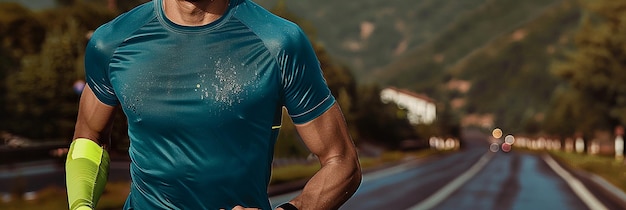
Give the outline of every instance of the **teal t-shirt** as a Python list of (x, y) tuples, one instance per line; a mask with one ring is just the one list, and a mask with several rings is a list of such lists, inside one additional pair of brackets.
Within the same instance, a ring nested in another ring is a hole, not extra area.
[(236, 205), (270, 209), (267, 192), (274, 146), (278, 133), (283, 105), (297, 125), (314, 119), (330, 108), (335, 102), (324, 80), (319, 63), (307, 38), (297, 25), (276, 16), (249, 0), (230, 0), (228, 9), (222, 17), (211, 24), (195, 27), (177, 25), (165, 17), (161, 0), (155, 0), (139, 6), (98, 28), (88, 43), (85, 60), (87, 81), (100, 101), (111, 106), (121, 106), (128, 120), (128, 133), (130, 138), (131, 176), (131, 191), (124, 209), (230, 209)]

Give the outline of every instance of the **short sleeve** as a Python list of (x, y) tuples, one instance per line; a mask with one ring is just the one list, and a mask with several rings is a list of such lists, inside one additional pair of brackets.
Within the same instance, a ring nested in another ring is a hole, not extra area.
[(109, 77), (109, 62), (113, 49), (113, 47), (107, 45), (112, 43), (102, 39), (103, 35), (101, 31), (106, 30), (106, 25), (104, 25), (95, 31), (87, 45), (85, 52), (85, 70), (87, 83), (99, 100), (105, 104), (112, 106), (118, 105), (119, 103)]
[(287, 42), (278, 55), (278, 59), (283, 70), (282, 75), (284, 98), (284, 103), (290, 116), (295, 124), (301, 124), (313, 120), (325, 112), (335, 103), (335, 99), (329, 89), (323, 76), (319, 61), (308, 39), (299, 27), (296, 27), (287, 39)]

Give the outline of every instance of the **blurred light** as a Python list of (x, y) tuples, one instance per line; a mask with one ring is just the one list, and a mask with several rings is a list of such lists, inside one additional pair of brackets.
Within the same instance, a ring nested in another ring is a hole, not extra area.
[(435, 137), (431, 137), (429, 140), (429, 144), (431, 148), (436, 148), (436, 144), (437, 138)]
[(85, 81), (81, 80), (77, 80), (73, 85), (73, 89), (75, 93), (79, 95), (83, 93), (82, 92), (86, 84)]
[(546, 148), (547, 142), (545, 138), (541, 137), (537, 140), (537, 149), (542, 150)]
[(23, 199), (26, 200), (32, 200), (36, 199), (37, 195), (36, 196), (36, 192), (30, 191), (32, 192), (27, 192), (23, 194)]
[(512, 135), (507, 135), (505, 138), (505, 143), (506, 143), (511, 145), (515, 143), (515, 137)]
[(444, 150), (445, 148), (445, 144), (444, 140), (440, 138), (436, 138), (436, 148), (439, 150)]
[(495, 143), (492, 143), (489, 148), (489, 149), (491, 152), (495, 152), (494, 153), (499, 151), (499, 146), (500, 148), (499, 144)]
[(502, 130), (498, 128), (494, 129), (492, 132), (492, 136), (497, 139), (501, 138), (502, 136)]
[(449, 138), (445, 140), (445, 148), (448, 149), (453, 149), (455, 147), (455, 143), (453, 139), (451, 138)]
[(501, 145), (501, 147), (502, 151), (507, 153), (510, 152), (512, 147), (511, 148), (511, 144), (507, 143), (505, 143)]
[(7, 203), (11, 201), (12, 200), (11, 195), (10, 193), (4, 193), (2, 196), (2, 201), (3, 203)]

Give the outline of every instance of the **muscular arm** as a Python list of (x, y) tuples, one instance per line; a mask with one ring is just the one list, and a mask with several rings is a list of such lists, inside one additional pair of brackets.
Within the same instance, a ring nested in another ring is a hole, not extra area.
[(104, 104), (97, 98), (89, 86), (86, 86), (81, 96), (77, 120), (73, 139), (82, 138), (86, 138), (94, 141), (100, 144), (108, 144), (110, 140), (110, 132), (114, 114), (115, 112), (115, 107)]
[(70, 146), (66, 162), (66, 180), (69, 210), (87, 210), (94, 209), (98, 202), (100, 196), (104, 190), (108, 175), (109, 161), (108, 153), (97, 143), (108, 142), (110, 128), (115, 108), (102, 103), (98, 100), (88, 85), (83, 91), (81, 98), (73, 142)]
[(354, 194), (361, 182), (361, 172), (357, 154), (354, 144), (348, 132), (344, 117), (338, 105), (334, 104), (329, 110), (317, 118), (307, 123), (295, 126), (307, 147), (318, 157), (321, 164), (321, 168), (309, 181), (304, 188), (301, 194), (299, 195), (290, 202), (300, 209), (337, 209)]

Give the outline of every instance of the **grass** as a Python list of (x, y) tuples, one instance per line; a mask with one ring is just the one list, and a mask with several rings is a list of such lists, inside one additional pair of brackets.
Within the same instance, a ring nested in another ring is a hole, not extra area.
[[(50, 210), (63, 209), (67, 209), (67, 200), (65, 188), (55, 187), (48, 187), (36, 193), (36, 198), (31, 200), (15, 199), (9, 202), (0, 202), (0, 209), (5, 210), (34, 210), (45, 209)], [(362, 169), (365, 170), (384, 166), (408, 159), (417, 158), (440, 154), (450, 152), (447, 151), (421, 150), (413, 152), (390, 151), (383, 153), (379, 158), (371, 158), (365, 157), (360, 159)], [(310, 178), (320, 167), (319, 163), (311, 164), (293, 165), (274, 168), (272, 174), (271, 185), (306, 179)], [(97, 209), (101, 210), (118, 209), (122, 208), (129, 192), (129, 182), (108, 182), (105, 191), (101, 197)]]
[(316, 162), (315, 164), (301, 165), (300, 164), (296, 165), (282, 167), (273, 169), (272, 174), (271, 180), (271, 184), (278, 184), (293, 181), (311, 178), (315, 172), (320, 169), (320, 165)]
[(623, 161), (617, 161), (614, 157), (594, 155), (588, 155), (564, 152), (562, 151), (551, 151), (550, 154), (561, 162), (573, 168), (581, 170), (598, 175), (605, 179), (607, 181), (623, 191), (626, 192), (626, 166)]

